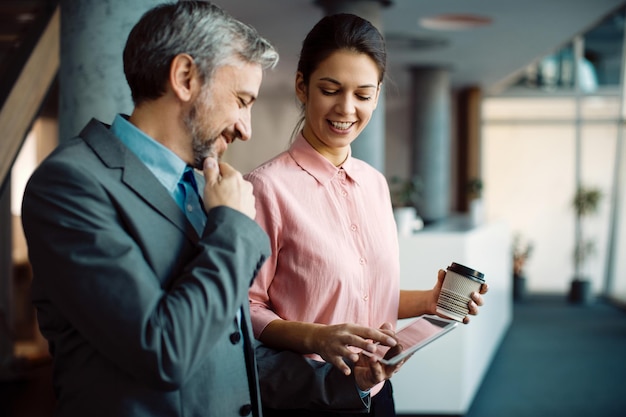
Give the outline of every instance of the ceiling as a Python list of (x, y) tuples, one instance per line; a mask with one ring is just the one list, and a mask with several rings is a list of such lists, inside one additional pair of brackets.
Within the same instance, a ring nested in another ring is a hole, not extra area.
[[(553, 52), (576, 36), (592, 28), (609, 14), (626, 3), (622, 0), (392, 0), (391, 5), (382, 9), (383, 34), (387, 37), (389, 76), (401, 89), (408, 79), (408, 67), (418, 65), (449, 67), (452, 87), (478, 86), (487, 92), (495, 92), (529, 64)], [(311, 0), (215, 0), (215, 2), (235, 16), (257, 28), (259, 32), (275, 44), (281, 55), (281, 62), (276, 70), (267, 74), (264, 88), (292, 88), (292, 82), (301, 43), (309, 29), (323, 16), (322, 10)], [(487, 17), (493, 22), (489, 25), (465, 30), (436, 30), (423, 27), (418, 24), (419, 19), (445, 14), (467, 14)]]
[[(478, 86), (487, 92), (496, 91), (529, 64), (554, 51), (577, 35), (589, 30), (605, 17), (626, 3), (621, 0), (392, 0), (390, 5), (382, 8), (382, 28), (388, 43), (388, 72), (390, 80), (401, 88), (408, 79), (407, 67), (420, 65), (449, 67), (452, 87)], [(301, 43), (309, 29), (323, 16), (323, 11), (314, 0), (215, 0), (216, 3), (240, 19), (252, 25), (275, 44), (282, 57), (277, 69), (268, 73), (263, 88), (267, 91), (274, 89), (292, 89), (292, 82)], [(34, 32), (43, 28), (40, 19), (47, 16), (58, 0), (0, 0), (0, 75), (5, 79), (22, 48), (30, 42)], [(491, 25), (465, 30), (434, 30), (418, 25), (420, 19), (445, 14), (471, 14), (491, 19)]]

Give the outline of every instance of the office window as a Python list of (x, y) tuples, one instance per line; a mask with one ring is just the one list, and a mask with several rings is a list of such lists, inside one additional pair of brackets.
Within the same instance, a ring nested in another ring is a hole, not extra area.
[[(535, 249), (527, 267), (530, 290), (566, 294), (574, 274), (573, 252), (575, 245), (576, 222), (572, 202), (578, 184), (597, 188), (603, 193), (598, 212), (581, 223), (584, 237), (593, 241), (594, 251), (583, 272), (591, 280), (594, 291), (626, 303), (626, 259), (620, 255), (626, 252), (626, 132), (620, 132), (624, 125), (625, 104), (620, 84), (623, 58), (624, 13), (622, 9), (558, 51), (528, 66), (522, 76), (500, 95), (485, 98), (483, 102), (483, 165), (487, 213), (490, 218), (507, 218), (512, 230), (534, 243)], [(578, 90), (575, 81), (576, 67), (580, 78)]]

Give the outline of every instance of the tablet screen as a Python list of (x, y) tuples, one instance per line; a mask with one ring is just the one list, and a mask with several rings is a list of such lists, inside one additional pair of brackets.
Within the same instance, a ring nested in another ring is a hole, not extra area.
[(441, 318), (437, 316), (428, 315), (424, 315), (417, 318), (401, 329), (396, 332), (396, 337), (402, 349), (398, 354), (392, 357), (384, 357), (390, 348), (379, 344), (376, 353), (363, 352), (375, 357), (384, 364), (393, 365), (406, 358), (424, 346), (458, 326), (458, 322)]

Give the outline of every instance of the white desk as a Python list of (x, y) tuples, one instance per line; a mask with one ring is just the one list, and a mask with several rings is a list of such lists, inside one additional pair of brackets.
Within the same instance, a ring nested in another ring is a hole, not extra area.
[[(392, 379), (397, 412), (407, 414), (451, 414), (462, 415), (466, 413), (512, 319), (512, 263), (510, 231), (505, 223), (492, 223), (473, 228), (465, 226), (464, 218), (454, 218), (444, 224), (426, 228), (408, 237), (400, 236), (401, 289), (428, 289), (435, 285), (437, 270), (446, 268), (452, 262), (460, 263), (484, 273), (490, 288), (479, 314), (472, 318), (468, 325), (460, 325), (450, 333), (414, 354), (410, 359)], [(400, 321), (399, 326), (406, 324)]]

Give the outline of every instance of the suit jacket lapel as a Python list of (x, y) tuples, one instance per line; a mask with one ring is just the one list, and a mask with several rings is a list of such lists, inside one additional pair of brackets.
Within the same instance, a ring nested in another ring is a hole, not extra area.
[(122, 181), (149, 205), (178, 227), (191, 240), (195, 242), (200, 238), (191, 224), (185, 217), (180, 215), (180, 209), (167, 191), (149, 169), (109, 131), (108, 126), (92, 118), (88, 125), (84, 128), (80, 135), (109, 169), (122, 169)]

